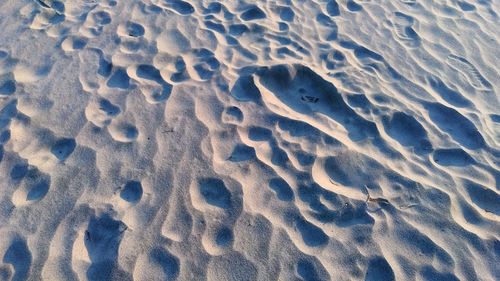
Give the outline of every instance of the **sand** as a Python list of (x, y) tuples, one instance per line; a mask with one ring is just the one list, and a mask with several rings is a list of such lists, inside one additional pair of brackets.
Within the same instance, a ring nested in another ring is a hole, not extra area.
[(500, 33), (500, 1), (354, 0), (21, 0), (2, 2), (0, 20), (0, 280), (285, 280), (429, 280), (500, 280)]

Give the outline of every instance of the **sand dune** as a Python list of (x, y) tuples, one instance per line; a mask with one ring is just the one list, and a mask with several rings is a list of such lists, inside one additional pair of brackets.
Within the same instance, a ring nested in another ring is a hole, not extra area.
[(400, 0), (396, 1), (342, 0), (193, 1), (189, 0), (24, 0), (3, 2), (0, 14), (0, 207), (0, 280), (381, 280), (500, 280), (500, 62), (498, 1), (454, 1)]

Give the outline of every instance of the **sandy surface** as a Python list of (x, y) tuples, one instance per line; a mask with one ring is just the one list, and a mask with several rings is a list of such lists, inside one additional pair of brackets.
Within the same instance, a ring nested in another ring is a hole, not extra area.
[(3, 0), (0, 15), (0, 280), (9, 280), (353, 280), (500, 280), (500, 32), (500, 1), (424, 0), (365, 1), (357, 0), (101, 0)]

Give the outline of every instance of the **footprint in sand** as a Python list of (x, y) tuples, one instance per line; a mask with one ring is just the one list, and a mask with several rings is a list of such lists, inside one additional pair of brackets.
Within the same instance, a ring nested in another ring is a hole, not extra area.
[(253, 5), (252, 5), (243, 12), (240, 15), (241, 20), (246, 21), (253, 21), (267, 18), (267, 17), (266, 13), (257, 6)]
[(450, 66), (464, 75), (473, 87), (479, 90), (483, 90), (488, 91), (492, 89), (491, 83), (484, 78), (481, 74), (477, 68), (464, 58), (456, 55), (450, 54), (446, 59), (446, 63)]
[(121, 38), (119, 39), (120, 45), (120, 50), (124, 53), (128, 54), (132, 54), (138, 52), (143, 45), (147, 44), (143, 36), (146, 31), (143, 25), (132, 21), (127, 21), (127, 22), (120, 24), (117, 29), (117, 35)]
[(160, 72), (157, 68), (152, 65), (144, 64), (129, 67), (128, 72), (129, 76), (131, 77), (139, 83), (139, 88), (146, 99), (147, 103), (154, 104), (159, 103), (167, 100), (171, 93), (173, 86), (164, 80)]
[(374, 257), (370, 259), (365, 276), (365, 281), (370, 281), (383, 280), (392, 281), (396, 280), (394, 273), (391, 267), (384, 257), (377, 256), (379, 257)]
[(110, 24), (112, 21), (112, 14), (105, 9), (98, 8), (100, 9), (93, 10), (89, 12), (84, 23), (79, 27), (79, 33), (88, 38), (93, 38), (97, 37), (101, 35), (106, 25)]
[(121, 68), (114, 68), (113, 72), (109, 78), (106, 83), (106, 85), (110, 88), (125, 90), (129, 90), (130, 88), (130, 78), (125, 70)]
[(117, 34), (122, 37), (132, 37), (137, 38), (142, 36), (145, 34), (145, 30), (144, 26), (138, 23), (132, 21), (128, 21), (119, 25), (117, 30)]
[(195, 196), (197, 202), (204, 202), (200, 206), (204, 205), (208, 208), (213, 209), (214, 206), (217, 209), (227, 209), (231, 207), (231, 194), (227, 188), (222, 180), (214, 178), (207, 178), (199, 180), (197, 187), (192, 195)]
[(0, 76), (0, 98), (2, 97), (6, 97), (10, 96), (15, 93), (17, 88), (16, 83), (15, 79), (14, 81), (12, 74), (8, 75), (4, 75)]
[(14, 193), (12, 197), (12, 203), (17, 207), (19, 207), (31, 204), (41, 200), (46, 196), (50, 188), (51, 180), (50, 176), (41, 172), (34, 167), (30, 167), (20, 184)]
[(442, 149), (437, 149), (434, 151), (432, 156), (434, 161), (438, 164), (442, 166), (449, 166), (462, 167), (470, 165), (475, 163), (475, 160), (466, 152), (462, 149), (458, 148), (452, 148), (448, 149), (444, 148)]
[(87, 43), (87, 39), (82, 37), (74, 36), (68, 36), (68, 37), (64, 39), (61, 45), (61, 47), (66, 53), (72, 52), (83, 49), (86, 45)]
[(275, 192), (276, 196), (279, 200), (286, 201), (292, 201), (294, 200), (294, 196), (293, 192), (291, 188), (288, 184), (287, 182), (280, 178), (274, 178), (269, 181), (269, 188), (270, 188)]
[(188, 238), (192, 232), (193, 220), (192, 216), (186, 207), (183, 197), (176, 194), (170, 199), (169, 209), (168, 213), (163, 223), (161, 231), (162, 235), (173, 241), (181, 242)]
[(79, 51), (80, 65), (79, 80), (84, 90), (91, 93), (98, 90), (103, 84), (102, 80), (106, 79), (111, 73), (112, 68), (112, 64), (105, 59), (102, 50), (93, 48), (89, 48)]
[(100, 216), (95, 216), (91, 217), (87, 227), (83, 235), (83, 243), (89, 262), (86, 272), (86, 277), (90, 280), (107, 280), (114, 276), (119, 277), (122, 271), (117, 261), (119, 248), (126, 226), (120, 221), (113, 218), (107, 214), (103, 214)]
[(388, 135), (397, 141), (403, 146), (412, 148), (415, 153), (420, 154), (429, 154), (432, 150), (432, 145), (429, 140), (427, 133), (423, 126), (413, 117), (402, 112), (397, 112), (388, 117), (383, 117), (382, 121), (384, 128)]
[(163, 8), (169, 10), (177, 14), (182, 16), (191, 14), (195, 12), (195, 10), (193, 6), (189, 3), (181, 0), (163, 0), (158, 4)]
[(455, 109), (448, 107), (439, 103), (427, 103), (425, 107), (432, 122), (439, 128), (451, 136), (458, 143), (469, 149), (480, 149), (486, 147), (486, 143), (482, 135), (470, 120)]
[(108, 130), (112, 138), (116, 141), (124, 143), (129, 143), (135, 141), (139, 135), (139, 132), (137, 128), (132, 124), (125, 121), (116, 121), (112, 123), (108, 126)]
[(332, 17), (339, 16), (340, 14), (339, 6), (336, 0), (329, 0), (326, 5), (326, 11), (328, 15)]
[(164, 248), (160, 247), (152, 249), (146, 253), (139, 256), (137, 260), (135, 265), (135, 269), (133, 274), (134, 280), (140, 281), (159, 280), (176, 280), (179, 274), (180, 270), (180, 263), (179, 259)]
[(95, 126), (99, 127), (103, 127), (108, 126), (115, 117), (120, 114), (121, 110), (120, 108), (112, 103), (108, 100), (103, 98), (99, 98), (91, 101), (88, 105), (85, 110), (85, 115), (88, 121), (92, 122)]
[(220, 62), (216, 59), (213, 53), (207, 49), (201, 48), (203, 49), (195, 49), (185, 55), (184, 59), (186, 63), (186, 68), (187, 72), (191, 78), (197, 81), (206, 81), (212, 78), (213, 74), (218, 70), (220, 66)]
[(62, 138), (60, 139), (55, 141), (51, 148), (51, 153), (61, 161), (65, 160), (71, 155), (74, 150), (76, 146), (76, 142), (74, 139), (70, 138)]
[(347, 10), (351, 12), (358, 12), (362, 10), (363, 9), (361, 5), (352, 0), (348, 0), (346, 3)]
[(128, 181), (121, 190), (120, 193), (120, 198), (131, 204), (135, 204), (135, 203), (139, 202), (142, 197), (143, 193), (143, 189), (141, 183), (138, 181)]
[(4, 274), (7, 278), (2, 280), (22, 281), (28, 279), (32, 263), (32, 253), (25, 238), (17, 234), (5, 231), (4, 233), (0, 233), (2, 239), (0, 239), (0, 260), (6, 265), (11, 265), (6, 268), (0, 265), (0, 278)]
[(40, 80), (48, 76), (51, 71), (52, 67), (50, 60), (43, 63), (45, 64), (33, 65), (32, 63), (24, 61), (16, 65), (13, 71), (14, 79), (15, 77), (16, 82), (25, 83), (32, 83)]
[(404, 45), (410, 48), (415, 48), (419, 46), (421, 40), (417, 33), (416, 33), (412, 27), (414, 23), (414, 19), (412, 17), (400, 12), (395, 12), (392, 22), (394, 31), (396, 35), (397, 40), (398, 40)]
[[(191, 185), (191, 200), (194, 207), (199, 210), (205, 212), (204, 218), (207, 223), (205, 230), (202, 237), (202, 242), (206, 251), (214, 255), (219, 255), (225, 252), (232, 247), (233, 237), (232, 229), (236, 219), (239, 214), (234, 212), (233, 208), (237, 202), (222, 180), (217, 178), (202, 178)], [(219, 223), (223, 217), (226, 223)]]
[[(36, 0), (37, 6), (27, 6), (23, 9), (21, 13), (26, 19), (29, 23), (29, 28), (36, 30), (43, 30), (47, 31), (61, 23), (65, 21), (66, 17), (64, 12), (65, 8), (64, 4), (59, 1), (50, 1), (53, 3), (49, 4), (42, 0)], [(33, 9), (30, 11), (26, 10), (28, 9)]]

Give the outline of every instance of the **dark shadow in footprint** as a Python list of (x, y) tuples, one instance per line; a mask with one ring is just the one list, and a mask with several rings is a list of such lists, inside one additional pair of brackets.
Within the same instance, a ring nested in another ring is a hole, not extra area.
[(138, 77), (149, 80), (154, 81), (162, 86), (162, 91), (156, 91), (149, 96), (148, 97), (152, 100), (158, 102), (165, 100), (170, 96), (173, 86), (165, 81), (164, 81), (158, 69), (151, 65), (138, 65), (136, 73)]
[(46, 177), (40, 176), (41, 177), (34, 182), (31, 187), (28, 187), (29, 191), (26, 200), (29, 201), (36, 201), (40, 200), (45, 197), (45, 196), (48, 192), (50, 185), (50, 177)]
[(354, 46), (354, 54), (359, 60), (368, 59), (366, 58), (372, 59), (378, 61), (384, 61), (384, 58), (379, 54), (364, 47), (360, 46)]
[(57, 11), (58, 12), (60, 13), (58, 14), (64, 14), (65, 10), (65, 6), (63, 2), (61, 1), (54, 0), (51, 5), (53, 9)]
[(217, 32), (221, 34), (225, 34), (226, 32), (225, 28), (223, 24), (217, 23), (216, 22), (207, 20), (208, 21), (204, 21), (205, 25), (207, 28), (208, 29)]
[(53, 145), (50, 152), (60, 160), (63, 161), (67, 159), (72, 153), (74, 150), (76, 146), (76, 142), (74, 139), (70, 138), (62, 138), (64, 139), (57, 140)]
[(87, 44), (87, 39), (80, 37), (75, 37), (73, 38), (72, 39), (72, 49), (76, 50), (80, 50), (84, 48)]
[(233, 24), (229, 26), (229, 34), (236, 37), (240, 36), (244, 33), (248, 31), (249, 31), (249, 29), (246, 25), (242, 24)]
[(267, 17), (266, 15), (261, 9), (254, 5), (248, 9), (240, 15), (240, 18), (245, 21), (250, 21), (254, 20), (263, 19)]
[(275, 145), (274, 144), (272, 148), (271, 163), (273, 164), (281, 167), (285, 167), (289, 161), (289, 158), (286, 152), (277, 146)]
[(68, 46), (67, 47), (71, 50), (80, 50), (84, 48), (87, 44), (87, 39), (86, 39), (82, 37), (70, 37), (66, 39), (65, 40), (63, 43), (69, 42), (68, 43), (72, 45)]
[(3, 144), (4, 144), (10, 140), (11, 136), (10, 130), (7, 130), (0, 133), (0, 145)]
[(119, 107), (114, 105), (110, 101), (105, 99), (101, 99), (99, 102), (99, 110), (100, 110), (106, 113), (106, 115), (111, 116), (117, 116), (121, 111)]
[(144, 27), (141, 25), (137, 23), (133, 22), (128, 22), (126, 25), (127, 34), (132, 37), (139, 37), (144, 35), (145, 31)]
[(261, 100), (260, 92), (254, 83), (253, 76), (241, 76), (236, 82), (231, 90), (231, 94), (236, 100), (245, 102), (250, 101), (257, 103)]
[(269, 187), (275, 192), (278, 199), (284, 201), (292, 201), (294, 198), (294, 194), (291, 188), (288, 184), (287, 182), (280, 178), (274, 178), (269, 181)]
[(8, 125), (12, 117), (14, 117), (17, 113), (17, 100), (15, 99), (3, 106), (4, 107), (0, 109), (0, 129), (2, 129)]
[(167, 280), (175, 280), (179, 273), (180, 269), (179, 260), (174, 256), (164, 249), (162, 248), (155, 248), (151, 250), (149, 258), (151, 262), (160, 267), (163, 271)]
[(298, 261), (296, 269), (298, 275), (305, 281), (317, 281), (321, 280), (318, 275), (315, 268), (314, 264), (307, 260), (303, 259), (302, 259)]
[(454, 106), (461, 107), (469, 107), (472, 105), (470, 101), (462, 96), (461, 94), (456, 91), (451, 89), (442, 81), (439, 78), (432, 76), (427, 77), (427, 81), (434, 91), (440, 95), (443, 99), (449, 103)]
[(12, 94), (16, 91), (16, 85), (15, 81), (11, 80), (7, 80), (0, 84), (0, 97), (3, 96), (8, 96)]
[(130, 86), (130, 79), (128, 75), (125, 70), (121, 69), (117, 69), (107, 82), (107, 86), (111, 88), (128, 89)]
[(221, 12), (224, 6), (221, 3), (217, 2), (211, 2), (204, 11), (203, 14), (217, 14)]
[(496, 123), (500, 123), (500, 115), (496, 114), (491, 114), (490, 117), (491, 120)]
[(226, 227), (222, 227), (222, 228), (218, 230), (215, 236), (215, 241), (217, 245), (224, 246), (224, 247), (229, 245), (232, 244), (233, 240), (233, 235), (232, 230)]
[(461, 167), (476, 163), (475, 162), (474, 159), (468, 154), (463, 150), (459, 148), (453, 149), (438, 149), (434, 151), (433, 156), (433, 160), (440, 165), (445, 166), (456, 166)]
[(291, 8), (289, 7), (279, 7), (279, 12), (280, 18), (282, 21), (291, 22), (294, 20), (295, 14)]
[(365, 281), (377, 281), (381, 280), (388, 281), (393, 281), (395, 280), (395, 276), (393, 271), (391, 267), (384, 257), (377, 257), (373, 258), (369, 261), (368, 268), (365, 278)]
[(117, 263), (118, 249), (124, 232), (126, 228), (124, 224), (121, 221), (115, 220), (107, 214), (105, 214), (99, 217), (91, 217), (88, 227), (85, 233), (85, 246), (87, 249), (91, 262), (91, 264), (87, 272), (87, 278), (92, 281), (105, 280), (113, 280), (112, 276), (121, 271)]
[(464, 187), (471, 199), (474, 204), (478, 207), (486, 211), (494, 214), (498, 216), (500, 215), (500, 196), (494, 191), (486, 187), (480, 185), (468, 180), (464, 180)]
[(32, 261), (32, 256), (30, 251), (26, 243), (26, 241), (20, 238), (16, 238), (9, 247), (5, 253), (3, 258), (3, 262), (11, 264), (14, 268), (14, 275), (11, 281), (22, 281), (28, 279), (28, 275)]
[(44, 8), (51, 9), (51, 6), (50, 6), (42, 0), (35, 0), (36, 3), (40, 5), (40, 6)]
[(333, 17), (334, 16), (339, 16), (340, 14), (339, 7), (336, 1), (334, 0), (330, 0), (327, 4), (326, 6), (326, 10), (328, 15)]
[(322, 229), (302, 218), (298, 218), (295, 225), (299, 231), (305, 244), (311, 247), (319, 247), (327, 244), (329, 239), (327, 235), (323, 231)]
[(251, 126), (248, 131), (248, 138), (254, 141), (267, 141), (271, 139), (272, 137), (272, 131), (266, 128), (254, 126)]
[(195, 10), (193, 6), (187, 2), (180, 0), (165, 0), (165, 5), (177, 13), (181, 15), (188, 15), (194, 13)]
[(28, 172), (28, 164), (27, 163), (23, 163), (14, 165), (10, 173), (10, 175), (11, 179), (15, 180), (19, 180), (25, 177), (25, 176)]
[[(328, 16), (322, 13), (321, 13), (316, 16), (316, 21), (324, 28), (328, 30), (327, 33), (322, 36), (325, 40), (330, 41), (336, 40), (338, 36), (338, 27), (336, 23)], [(333, 68), (335, 68), (330, 66), (332, 70)]]
[(413, 147), (414, 151), (418, 154), (426, 154), (432, 152), (432, 145), (428, 139), (426, 130), (423, 127), (415, 118), (402, 112), (396, 112), (389, 118), (386, 117), (382, 119), (385, 128), (388, 134), (402, 145), (408, 147)]
[(108, 62), (102, 55), (102, 51), (100, 49), (99, 52), (101, 55), (99, 61), (99, 68), (97, 72), (100, 75), (104, 77), (108, 77), (111, 75), (112, 69), (113, 68), (112, 63)]
[(457, 3), (461, 10), (466, 12), (473, 11), (477, 8), (473, 5), (464, 1), (457, 1)]
[(100, 11), (93, 14), (92, 13), (92, 17), (94, 21), (97, 25), (106, 25), (110, 23), (111, 23), (112, 19), (110, 14), (108, 12), (104, 11)]
[[(359, 187), (367, 185), (377, 181), (377, 178), (385, 174), (383, 166), (376, 161), (362, 154), (352, 152), (352, 153), (342, 155), (340, 158), (336, 157), (330, 157), (326, 158), (324, 166), (326, 172), (329, 177), (336, 182), (346, 186), (357, 186)], [(351, 171), (356, 171), (356, 173), (352, 173)]]
[(351, 107), (363, 109), (367, 110), (368, 109), (372, 106), (370, 102), (366, 97), (365, 95), (361, 94), (353, 94), (347, 96), (347, 102)]
[(215, 58), (213, 53), (209, 50), (205, 48), (195, 49), (191, 51), (196, 58), (197, 63), (194, 63), (193, 67), (200, 79), (205, 81), (211, 78), (216, 70), (220, 67), (220, 62)]
[(347, 5), (347, 9), (352, 12), (357, 12), (361, 10), (362, 10), (362, 6), (358, 4), (354, 1), (350, 0), (348, 0), (346, 4)]
[(457, 281), (461, 280), (451, 273), (442, 273), (437, 271), (434, 267), (427, 265), (428, 266), (424, 266), (420, 273), (423, 278), (423, 280), (430, 280), (449, 281)]
[(239, 162), (251, 160), (255, 158), (256, 156), (254, 148), (247, 146), (243, 144), (239, 144), (237, 145), (236, 145), (228, 160), (232, 162)]
[(156, 82), (160, 84), (166, 83), (163, 79), (158, 69), (151, 65), (146, 65), (142, 64), (144, 65), (139, 65), (137, 68), (137, 76), (141, 78), (151, 80)]
[(242, 122), (244, 117), (242, 111), (237, 107), (231, 106), (233, 107), (230, 107), (226, 108), (225, 112), (224, 112), (227, 117), (226, 119), (233, 120), (236, 122)]
[(0, 267), (0, 280), (12, 280), (13, 274), (12, 270), (9, 266), (3, 265), (1, 266)]
[(471, 149), (479, 149), (485, 147), (486, 145), (485, 141), (482, 136), (472, 122), (454, 109), (450, 108), (438, 103), (427, 103), (425, 106), (432, 121), (442, 130), (449, 134), (453, 139), (461, 144), (465, 147)]
[(142, 186), (140, 182), (136, 181), (130, 181), (125, 184), (120, 194), (120, 197), (126, 201), (130, 202), (131, 203), (135, 203), (139, 201), (141, 199), (143, 192)]
[(200, 179), (198, 184), (200, 193), (208, 204), (221, 208), (226, 209), (231, 206), (231, 194), (227, 188), (222, 180), (215, 178), (207, 178), (203, 179)]

